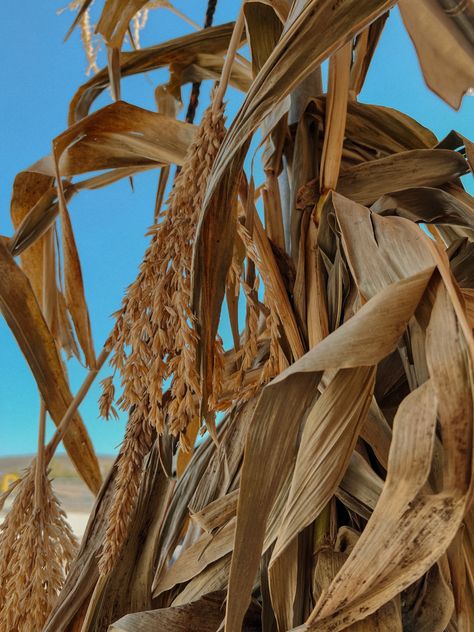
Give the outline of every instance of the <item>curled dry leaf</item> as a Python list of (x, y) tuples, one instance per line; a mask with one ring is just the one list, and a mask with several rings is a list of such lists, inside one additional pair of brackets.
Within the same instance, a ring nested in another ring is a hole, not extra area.
[[(145, 48), (131, 52), (121, 52), (121, 59), (120, 72), (122, 77), (143, 73), (159, 68), (175, 64), (182, 65), (192, 65), (198, 54), (223, 54), (227, 48), (233, 29), (233, 23), (213, 27), (174, 39), (150, 48)], [(69, 113), (69, 124), (71, 125), (88, 114), (92, 103), (109, 85), (109, 76), (106, 68), (98, 73), (85, 84), (78, 89), (71, 102)]]
[(59, 174), (64, 178), (93, 171), (131, 167), (158, 166), (172, 163), (181, 164), (188, 148), (195, 135), (195, 127), (159, 113), (155, 113), (124, 102), (119, 101), (97, 111), (73, 125), (53, 140), (53, 157), (47, 157), (36, 163), (29, 169), (52, 176), (56, 176), (54, 160), (58, 163)]

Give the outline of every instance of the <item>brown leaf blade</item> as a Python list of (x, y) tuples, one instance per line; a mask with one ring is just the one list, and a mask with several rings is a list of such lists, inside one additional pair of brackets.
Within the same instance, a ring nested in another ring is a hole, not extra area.
[(270, 383), (262, 392), (248, 433), (242, 469), (237, 518), (237, 525), (229, 584), (226, 623), (228, 630), (238, 630), (248, 603), (262, 550), (266, 521), (272, 505), (292, 462), (297, 430), (312, 405), (322, 371), (331, 368), (348, 368), (375, 365), (394, 348), (423, 294), (432, 272), (431, 268), (421, 274), (388, 286), (367, 303), (358, 313)]
[[(72, 395), (69, 388), (55, 343), (45, 321), (29, 282), (24, 274), (14, 262), (3, 240), (0, 240), (0, 306), (5, 318), (17, 341), (19, 346), (27, 361), (35, 378), (40, 392), (55, 423), (59, 424), (72, 400)], [(87, 432), (77, 412), (64, 439), (64, 445), (81, 476), (92, 491), (96, 494), (101, 484), (101, 476), (97, 459)]]
[(474, 47), (471, 40), (459, 27), (457, 20), (463, 17), (464, 12), (472, 12), (472, 6), (468, 3), (455, 11), (443, 10), (442, 3), (436, 0), (421, 0), (415, 3), (408, 0), (400, 0), (399, 5), (403, 20), (416, 49), (425, 80), (430, 88), (444, 100), (455, 109), (459, 109), (464, 94), (474, 86)]
[(86, 301), (81, 266), (73, 231), (68, 211), (64, 204), (60, 203), (62, 246), (64, 261), (64, 278), (66, 303), (74, 324), (78, 340), (84, 354), (87, 367), (94, 368), (96, 363), (88, 306)]
[(362, 425), (365, 420), (372, 396), (374, 383), (374, 370), (371, 366), (339, 370), (309, 413), (306, 420), (297, 457), (289, 495), (278, 537), (272, 556), (271, 566), (292, 540), (299, 533), (316, 518), (328, 502), (345, 473)]

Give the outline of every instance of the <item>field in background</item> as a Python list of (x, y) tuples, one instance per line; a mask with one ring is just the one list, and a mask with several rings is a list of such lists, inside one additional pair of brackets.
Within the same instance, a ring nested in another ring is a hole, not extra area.
[[(94, 500), (93, 495), (79, 477), (66, 454), (55, 456), (51, 462), (50, 471), (50, 476), (53, 480), (54, 489), (60, 500), (62, 506), (66, 512), (71, 525), (77, 536), (82, 537)], [(4, 488), (12, 480), (20, 476), (24, 470), (31, 462), (33, 456), (27, 455), (0, 457), (0, 492), (4, 492)], [(114, 456), (99, 456), (100, 469), (104, 478), (113, 462)], [(3, 510), (0, 514), (0, 522), (3, 520), (11, 505), (13, 498), (11, 497), (7, 501)]]

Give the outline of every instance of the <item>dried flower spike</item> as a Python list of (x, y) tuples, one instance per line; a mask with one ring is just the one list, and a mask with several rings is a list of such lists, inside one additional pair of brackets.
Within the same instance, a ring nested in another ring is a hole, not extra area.
[[(169, 198), (168, 208), (163, 219), (150, 230), (152, 238), (136, 279), (129, 288), (109, 343), (113, 350), (112, 364), (121, 372), (123, 392), (119, 400), (120, 407), (131, 412), (119, 462), (113, 502), (109, 513), (107, 533), (99, 564), (102, 577), (110, 572), (126, 537), (128, 521), (135, 503), (141, 476), (143, 460), (151, 445), (154, 427), (161, 434), (165, 429), (165, 415), (169, 421), (168, 432), (183, 439), (185, 431), (190, 424), (199, 420), (200, 382), (196, 366), (196, 347), (198, 339), (193, 315), (190, 305), (192, 252), (198, 218), (211, 168), (225, 132), (222, 106), (215, 111), (210, 106), (206, 111)], [(163, 384), (168, 378), (171, 382), (170, 395), (165, 414), (163, 402)]]
[(0, 632), (40, 632), (54, 604), (62, 586), (70, 564), (75, 556), (78, 544), (64, 513), (52, 488), (51, 482), (45, 471), (41, 481), (42, 486), (41, 495), (43, 502), (37, 510), (34, 506), (35, 478), (34, 463), (27, 471), (18, 486), (17, 493), (11, 509), (0, 528)]

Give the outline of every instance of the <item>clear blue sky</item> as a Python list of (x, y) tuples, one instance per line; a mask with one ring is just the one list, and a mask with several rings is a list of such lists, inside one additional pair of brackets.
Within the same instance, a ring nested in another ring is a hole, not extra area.
[[(9, 203), (15, 174), (49, 153), (51, 139), (65, 129), (68, 104), (77, 87), (85, 81), (86, 62), (77, 32), (64, 44), (63, 39), (73, 16), (69, 11), (56, 15), (63, 4), (56, 0), (49, 2), (4, 0), (0, 34), (4, 52), (0, 73), (2, 96), (0, 107), (0, 234), (10, 235), (12, 231), (9, 215)], [(118, 308), (125, 288), (133, 279), (146, 244), (144, 234), (152, 219), (157, 174), (153, 172), (136, 177), (134, 193), (126, 181), (96, 192), (83, 192), (69, 205), (83, 269), (96, 349), (100, 349), (112, 325), (110, 314)], [(467, 136), (473, 137), (474, 99), (465, 98), (461, 112), (456, 112), (443, 103), (425, 87), (411, 43), (395, 10), (388, 21), (361, 97), (362, 101), (390, 106), (402, 110), (433, 130), (440, 139), (453, 128)], [(13, 337), (0, 316), (0, 455), (31, 453), (35, 451), (39, 400), (34, 381)], [(124, 422), (104, 422), (98, 418), (97, 400), (99, 391), (96, 384), (80, 409), (98, 453), (110, 453), (115, 451), (123, 436)], [(149, 25), (142, 35), (142, 46), (151, 45), (190, 31), (191, 28), (163, 8), (150, 13)], [(123, 99), (153, 110), (153, 86), (166, 80), (166, 72), (160, 71), (145, 77), (125, 79), (123, 83)], [(215, 24), (232, 20), (240, 3), (219, 0)], [(175, 1), (175, 5), (201, 24), (204, 11), (204, 2)], [(70, 361), (71, 390), (76, 391), (84, 376), (84, 371), (76, 362)], [(229, 114), (235, 113), (239, 98), (230, 94)], [(111, 98), (105, 91), (97, 105), (105, 105)], [(105, 368), (103, 375), (111, 373)]]

